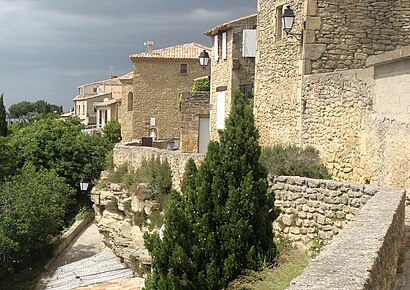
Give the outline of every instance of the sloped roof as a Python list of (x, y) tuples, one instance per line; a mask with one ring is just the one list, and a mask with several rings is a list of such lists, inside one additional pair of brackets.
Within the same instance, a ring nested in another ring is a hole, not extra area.
[(235, 24), (235, 23), (249, 19), (255, 17), (257, 17), (257, 13), (253, 14), (236, 19), (225, 23), (217, 26), (203, 33), (206, 34), (204, 35), (211, 36), (217, 33), (218, 31), (223, 30), (229, 29), (231, 25)]
[(89, 83), (83, 84), (77, 87), (81, 87), (93, 85), (103, 85), (101, 84), (110, 85), (121, 85), (120, 81), (118, 77), (114, 77), (109, 79), (98, 81), (93, 82)]
[(120, 101), (117, 99), (110, 99), (112, 100), (108, 100), (108, 101), (97, 104), (96, 103), (96, 107), (102, 107), (112, 105), (110, 104), (114, 104)]
[(124, 75), (119, 77), (120, 80), (132, 80), (133, 78), (133, 74), (134, 72), (132, 71)]
[(75, 101), (82, 100), (86, 100), (94, 98), (103, 96), (107, 96), (112, 95), (111, 91), (110, 93), (102, 93), (91, 95), (78, 95), (72, 100)]
[(210, 52), (210, 48), (200, 44), (192, 42), (194, 43), (181, 44), (166, 48), (154, 50), (151, 54), (145, 52), (143, 53), (134, 54), (129, 57), (132, 59), (152, 58), (165, 59), (197, 59), (200, 53), (204, 50)]

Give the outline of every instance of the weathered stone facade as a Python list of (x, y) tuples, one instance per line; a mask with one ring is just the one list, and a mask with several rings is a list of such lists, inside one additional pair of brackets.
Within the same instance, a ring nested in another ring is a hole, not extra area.
[[(408, 105), (410, 101), (410, 78), (407, 64), (410, 58), (409, 48), (401, 47), (410, 43), (409, 30), (410, 4), (406, 1), (349, 1), (312, 0), (300, 1), (279, 1), (260, 0), (258, 10), (258, 47), (255, 89), (255, 121), (260, 133), (262, 146), (280, 143), (304, 146), (311, 145), (319, 149), (322, 158), (335, 179), (403, 187), (410, 191), (410, 163), (410, 149), (403, 142), (410, 135)], [(289, 4), (295, 12), (296, 20), (292, 33), (303, 32), (302, 43), (294, 36), (277, 31), (281, 8)]]
[(132, 141), (133, 123), (133, 112), (134, 108), (133, 95), (133, 72), (131, 72), (119, 78), (123, 87), (122, 92), (122, 96), (121, 109), (122, 115), (120, 119), (121, 127), (121, 131), (122, 141), (127, 142)]
[(154, 52), (137, 54), (130, 56), (134, 66), (133, 83), (133, 98), (132, 139), (137, 141), (143, 137), (154, 136), (154, 139), (161, 140), (172, 138), (178, 138), (180, 134), (180, 130), (181, 114), (178, 110), (179, 93), (191, 90), (194, 83), (194, 79), (206, 75), (207, 71), (202, 69), (198, 61), (198, 57), (201, 51), (209, 49), (199, 44), (185, 44), (177, 46), (153, 51)]
[(209, 92), (185, 92), (182, 95), (181, 113), (182, 111), (181, 125), (180, 148), (183, 153), (198, 153), (199, 147), (199, 135), (200, 117), (209, 117), (210, 96)]
[[(225, 92), (224, 116), (228, 116), (230, 111), (232, 93), (235, 88), (251, 89), (254, 83), (255, 69), (255, 57), (243, 57), (243, 31), (246, 29), (251, 30), (256, 28), (257, 20), (255, 15), (251, 15), (218, 26), (204, 33), (213, 38), (213, 43), (211, 58), (211, 97), (210, 101), (211, 105), (210, 116), (210, 131), (211, 139), (215, 140), (219, 138), (217, 130), (217, 92)], [(223, 56), (223, 51), (225, 44), (222, 46), (223, 39), (222, 34), (226, 32), (226, 56)], [(217, 46), (218, 59), (215, 59), (215, 50)], [(217, 45), (214, 40), (218, 41)], [(217, 40), (213, 37), (217, 36)]]
[(204, 159), (205, 155), (204, 154), (186, 153), (182, 153), (179, 151), (171, 151), (165, 150), (149, 147), (135, 146), (131, 146), (123, 144), (117, 144), (114, 149), (114, 164), (119, 165), (124, 164), (128, 164), (129, 168), (134, 169), (139, 167), (144, 159), (149, 160), (153, 156), (159, 156), (162, 161), (167, 160), (170, 165), (172, 173), (172, 184), (174, 188), (179, 188), (181, 183), (185, 168), (185, 165), (189, 158), (193, 158), (196, 163), (200, 163)]

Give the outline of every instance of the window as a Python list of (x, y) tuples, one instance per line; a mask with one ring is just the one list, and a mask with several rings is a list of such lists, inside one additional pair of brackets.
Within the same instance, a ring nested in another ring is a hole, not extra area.
[(228, 33), (224, 32), (222, 34), (222, 48), (221, 46), (222, 54), (222, 59), (225, 60), (227, 59), (227, 34)]
[(243, 57), (256, 57), (256, 30), (243, 30), (243, 47), (242, 53)]
[(224, 129), (225, 113), (225, 99), (226, 91), (218, 91), (217, 94), (217, 99), (216, 118), (216, 129)]
[(219, 46), (218, 39), (218, 35), (214, 35), (213, 42), (214, 58), (217, 62), (219, 58), (219, 54), (218, 47)]
[(97, 93), (97, 87), (94, 87), (93, 89), (93, 93)]
[(282, 16), (283, 14), (284, 5), (282, 5), (276, 8), (276, 28), (275, 41), (277, 42), (282, 40), (283, 36)]
[(133, 111), (133, 93), (131, 92), (129, 92), (128, 97), (128, 111)]
[(180, 67), (180, 73), (185, 74), (188, 72), (187, 65), (188, 64), (181, 64)]

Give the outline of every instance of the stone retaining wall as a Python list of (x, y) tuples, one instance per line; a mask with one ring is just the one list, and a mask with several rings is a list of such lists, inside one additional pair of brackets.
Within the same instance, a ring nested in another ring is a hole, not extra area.
[(274, 224), (274, 228), (276, 236), (289, 240), (302, 247), (316, 247), (328, 243), (358, 212), (369, 200), (373, 196), (380, 191), (379, 187), (367, 185), (351, 184), (329, 180), (323, 180), (295, 177), (285, 177), (282, 176), (271, 179), (271, 188), (275, 194), (275, 206), (280, 210), (280, 214)]
[(117, 167), (122, 164), (128, 164), (129, 168), (134, 169), (139, 167), (144, 159), (147, 160), (153, 156), (157, 157), (158, 155), (162, 161), (166, 159), (169, 163), (171, 168), (172, 174), (172, 179), (173, 187), (179, 188), (183, 176), (185, 165), (189, 158), (193, 158), (197, 163), (201, 162), (205, 156), (204, 154), (190, 153), (182, 153), (179, 151), (171, 151), (149, 147), (135, 146), (128, 145), (124, 144), (117, 144), (114, 149), (114, 163)]
[[(302, 274), (291, 282), (290, 290), (313, 289), (372, 289), (393, 289), (399, 255), (404, 233), (405, 199), (404, 190), (371, 187), (370, 191), (375, 191), (374, 195), (361, 209), (349, 224), (323, 249), (318, 257), (312, 261)], [(363, 186), (364, 194), (369, 187)], [(349, 187), (342, 184), (340, 189)], [(305, 180), (309, 185), (310, 180)]]

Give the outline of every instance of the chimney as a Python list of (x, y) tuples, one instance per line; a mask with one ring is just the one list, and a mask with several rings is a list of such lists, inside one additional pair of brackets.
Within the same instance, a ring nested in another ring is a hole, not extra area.
[(149, 40), (144, 43), (146, 47), (146, 53), (151, 55), (153, 52), (153, 50), (154, 42)]

